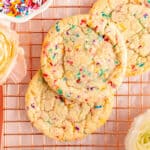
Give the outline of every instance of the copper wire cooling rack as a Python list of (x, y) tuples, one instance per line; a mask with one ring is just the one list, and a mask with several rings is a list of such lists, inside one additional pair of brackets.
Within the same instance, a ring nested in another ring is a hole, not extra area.
[(127, 132), (134, 117), (141, 113), (150, 107), (150, 73), (147, 73), (142, 76), (139, 76), (131, 78), (126, 78), (120, 88), (116, 94), (115, 105), (111, 116), (107, 123), (100, 129), (95, 132), (94, 134), (90, 135), (85, 139), (80, 141), (63, 143), (52, 140), (44, 136), (33, 127), (27, 118), (26, 113), (24, 107), (24, 100), (25, 92), (27, 88), (28, 84), (32, 77), (39, 68), (40, 64), (39, 58), (40, 54), (42, 41), (49, 28), (55, 21), (59, 20), (63, 17), (83, 13), (87, 13), (95, 0), (53, 0), (53, 4), (47, 11), (28, 22), (23, 24), (12, 24), (12, 28), (18, 32), (20, 36), (20, 40), (21, 44), (25, 50), (27, 61), (28, 67), (28, 71), (26, 77), (22, 82), (18, 84), (14, 84), (10, 81), (3, 86), (3, 95), (0, 87), (0, 104), (2, 103), (2, 97), (3, 99), (3, 108), (1, 104), (0, 106), (0, 111), (2, 108), (3, 118), (3, 127), (1, 149), (4, 150), (124, 150), (124, 139)]

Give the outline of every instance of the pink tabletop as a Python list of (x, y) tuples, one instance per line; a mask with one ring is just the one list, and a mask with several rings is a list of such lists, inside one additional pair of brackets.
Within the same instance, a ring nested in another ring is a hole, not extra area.
[(2, 132), (2, 128), (3, 114), (3, 109), (2, 111), (3, 105), (3, 100), (2, 91), (2, 87), (0, 85), (0, 143), (1, 141)]

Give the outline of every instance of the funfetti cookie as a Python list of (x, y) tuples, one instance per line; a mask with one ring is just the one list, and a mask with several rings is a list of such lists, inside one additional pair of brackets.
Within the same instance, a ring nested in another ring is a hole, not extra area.
[(101, 98), (105, 96), (108, 88), (115, 89), (119, 86), (123, 79), (126, 67), (126, 50), (125, 46), (124, 41), (122, 37), (116, 27), (111, 23), (107, 24), (107, 26), (103, 29), (103, 33), (101, 34), (98, 33), (96, 27), (92, 28), (92, 23), (88, 15), (79, 15), (68, 18), (62, 20), (56, 23), (49, 31), (44, 41), (42, 50), (41, 61), (41, 65), (43, 76), (51, 88), (59, 95), (64, 97), (68, 100), (73, 101), (77, 101), (81, 102), (86, 101), (97, 101)]
[(40, 71), (33, 77), (33, 78), (29, 85), (29, 87), (26, 94), (26, 107), (28, 116), (30, 120), (33, 125), (34, 126), (44, 134), (49, 137), (60, 141), (68, 141), (81, 139), (94, 132), (105, 123), (109, 116), (111, 112), (113, 105), (114, 99), (113, 95), (108, 92), (109, 93), (105, 98), (101, 99), (96, 103), (87, 103), (89, 102), (78, 103), (66, 104), (65, 102), (66, 100), (51, 90), (47, 84), (42, 77), (42, 75)]
[[(97, 31), (98, 31), (106, 27), (109, 22), (111, 22), (115, 23), (118, 28), (123, 34), (126, 41), (126, 43), (128, 54), (128, 63), (127, 67), (126, 76), (131, 76), (138, 75), (146, 71), (150, 70), (150, 17), (150, 1), (148, 0), (120, 0), (122, 1), (114, 0), (98, 0), (94, 5), (90, 12), (92, 20), (94, 23), (94, 25), (97, 24)], [(99, 22), (103, 25), (99, 27)]]

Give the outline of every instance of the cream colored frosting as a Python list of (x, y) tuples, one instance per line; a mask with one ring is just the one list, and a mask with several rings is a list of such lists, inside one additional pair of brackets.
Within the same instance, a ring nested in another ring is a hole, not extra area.
[(126, 150), (150, 150), (150, 110), (147, 111), (143, 114), (135, 118), (133, 123), (132, 124), (131, 129), (130, 129), (125, 141)]
[(5, 82), (12, 70), (15, 65), (18, 54), (20, 50), (18, 37), (16, 33), (13, 31), (12, 31), (7, 27), (0, 25), (0, 84), (3, 84)]

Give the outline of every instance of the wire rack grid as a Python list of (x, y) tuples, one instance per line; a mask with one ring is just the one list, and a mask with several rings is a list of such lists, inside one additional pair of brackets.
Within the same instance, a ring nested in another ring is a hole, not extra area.
[[(49, 8), (47, 11), (39, 15), (30, 21), (23, 24), (12, 24), (12, 28), (16, 30), (19, 33), (21, 45), (25, 50), (27, 61), (28, 69), (27, 74), (25, 78), (22, 82), (18, 84), (13, 84), (10, 80), (3, 87), (3, 94), (4, 95), (0, 94), (0, 101), (2, 102), (3, 97), (3, 104), (0, 105), (1, 115), (3, 112), (3, 127), (1, 149), (4, 150), (124, 150), (124, 139), (127, 133), (133, 118), (147, 109), (150, 108), (150, 73), (147, 73), (141, 76), (130, 78), (126, 78), (120, 88), (117, 92), (115, 98), (115, 105), (111, 116), (108, 121), (103, 127), (99, 129), (94, 133), (83, 140), (74, 142), (59, 142), (49, 139), (36, 130), (31, 124), (28, 119), (24, 107), (24, 98), (25, 94), (28, 84), (32, 77), (39, 68), (40, 66), (40, 59), (41, 45), (45, 35), (49, 29), (52, 24), (61, 18), (76, 14), (87, 13), (91, 7), (95, 0), (53, 0), (53, 4)], [(2, 88), (0, 88), (0, 93), (2, 93)]]

